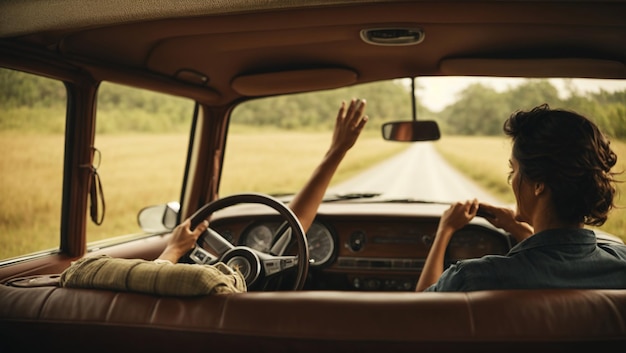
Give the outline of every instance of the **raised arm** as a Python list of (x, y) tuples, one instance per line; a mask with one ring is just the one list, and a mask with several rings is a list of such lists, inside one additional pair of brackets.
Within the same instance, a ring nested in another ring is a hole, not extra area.
[(300, 221), (305, 231), (309, 228), (313, 221), (328, 186), (334, 174), (347, 152), (355, 143), (368, 119), (364, 114), (366, 101), (358, 99), (352, 99), (350, 103), (346, 108), (346, 102), (342, 102), (337, 115), (331, 145), (322, 160), (301, 190), (296, 195), (289, 206)]

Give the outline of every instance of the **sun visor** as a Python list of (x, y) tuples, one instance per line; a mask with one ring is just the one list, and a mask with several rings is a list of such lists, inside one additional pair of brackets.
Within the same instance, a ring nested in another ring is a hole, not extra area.
[(240, 76), (235, 78), (231, 84), (233, 89), (240, 94), (248, 96), (260, 96), (293, 93), (315, 90), (320, 90), (338, 88), (356, 83), (357, 77), (357, 73), (351, 70), (335, 68), (327, 68), (323, 69), (313, 69), (275, 72)]
[(489, 76), (546, 77), (570, 77), (593, 78), (626, 78), (626, 66), (621, 61), (581, 58), (558, 58), (536, 59), (492, 59), (470, 58), (444, 59), (440, 64), (440, 70), (444, 75), (457, 76), (461, 75), (468, 76)]

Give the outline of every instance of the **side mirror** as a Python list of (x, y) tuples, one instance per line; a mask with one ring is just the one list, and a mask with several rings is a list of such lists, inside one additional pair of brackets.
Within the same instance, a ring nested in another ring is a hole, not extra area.
[(177, 226), (178, 218), (178, 214), (180, 210), (180, 204), (177, 202), (170, 202), (163, 205), (158, 205), (146, 207), (141, 210), (138, 215), (138, 221), (139, 225), (143, 231), (153, 233), (167, 232), (172, 230)]
[(382, 135), (385, 140), (406, 142), (423, 141), (432, 141), (440, 139), (440, 131), (438, 125), (435, 121), (419, 121), (413, 120), (411, 121), (398, 121), (386, 123), (382, 125)]

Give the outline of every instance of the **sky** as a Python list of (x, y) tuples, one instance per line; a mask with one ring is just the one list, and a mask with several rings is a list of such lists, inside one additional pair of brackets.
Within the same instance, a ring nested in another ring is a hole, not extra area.
[[(494, 88), (498, 92), (504, 91), (522, 83), (526, 80), (522, 78), (496, 78), (474, 77), (421, 77), (416, 79), (416, 85), (419, 87), (417, 96), (420, 103), (428, 108), (432, 111), (438, 112), (456, 100), (456, 94), (472, 83), (481, 82), (486, 86)], [(572, 79), (573, 84), (576, 86), (580, 93), (587, 92), (597, 92), (602, 88), (606, 91), (626, 90), (626, 80), (577, 79)], [(550, 81), (560, 92), (562, 98), (567, 98), (563, 79), (550, 79)]]

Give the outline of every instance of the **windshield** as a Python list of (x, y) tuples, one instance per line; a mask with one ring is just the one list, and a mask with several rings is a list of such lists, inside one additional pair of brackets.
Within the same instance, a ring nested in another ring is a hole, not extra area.
[[(366, 99), (369, 120), (362, 135), (341, 164), (327, 192), (327, 201), (366, 202), (427, 202), (448, 203), (476, 197), (482, 201), (504, 205), (514, 204), (514, 196), (507, 182), (510, 142), (502, 132), (502, 123), (515, 110), (528, 110), (546, 102), (553, 108), (562, 108), (576, 111), (593, 119), (612, 140), (612, 146), (618, 155), (618, 170), (625, 170), (626, 163), (619, 157), (626, 154), (626, 80), (490, 78), (480, 77), (430, 77), (415, 79), (416, 119), (437, 121), (441, 131), (441, 139), (429, 142), (406, 142), (384, 141), (381, 135), (381, 126), (384, 122), (413, 119), (410, 79), (387, 81), (321, 92), (281, 96), (250, 101), (237, 107), (232, 114), (220, 190), (221, 197), (240, 192), (261, 192), (273, 195), (292, 195), (298, 191), (321, 160), (329, 145), (337, 110), (341, 102), (356, 98)], [(625, 217), (613, 216), (618, 233), (623, 233), (626, 224), (620, 224)]]

